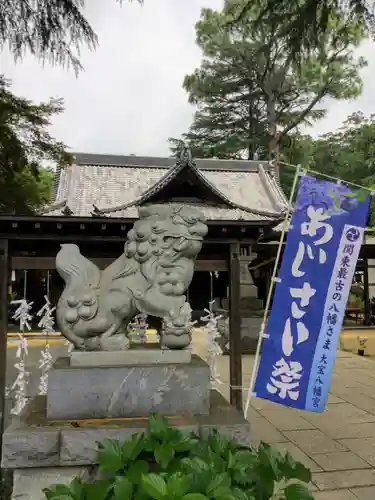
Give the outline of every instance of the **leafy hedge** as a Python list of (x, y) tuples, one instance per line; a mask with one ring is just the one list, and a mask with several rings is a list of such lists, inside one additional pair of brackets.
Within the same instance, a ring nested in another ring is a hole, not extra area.
[(152, 415), (146, 431), (132, 436), (129, 440), (123, 443), (113, 440), (107, 440), (99, 444), (99, 469), (96, 479), (90, 480), (75, 478), (70, 485), (56, 485), (44, 490), (47, 500), (237, 500), (309, 500), (314, 499), (306, 485), (299, 482), (310, 483), (311, 473), (304, 465), (295, 461), (289, 453), (284, 456), (268, 444), (262, 443), (257, 450), (242, 446), (215, 431), (205, 438), (170, 427), (163, 417)]

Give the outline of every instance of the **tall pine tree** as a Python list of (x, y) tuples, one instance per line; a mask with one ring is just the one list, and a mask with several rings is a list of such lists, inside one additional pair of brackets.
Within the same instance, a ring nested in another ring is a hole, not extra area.
[(172, 150), (182, 141), (186, 142), (197, 157), (212, 156), (223, 158), (251, 158), (258, 157), (264, 159), (279, 155), (280, 147), (290, 148), (290, 137), (299, 134), (301, 125), (309, 125), (325, 115), (325, 109), (316, 107), (323, 98), (348, 99), (361, 94), (362, 84), (358, 70), (367, 63), (361, 58), (355, 58), (352, 51), (363, 40), (363, 30), (355, 23), (343, 35), (338, 17), (330, 19), (330, 30), (323, 41), (324, 51), (309, 53), (298, 69), (293, 59), (285, 50), (285, 42), (277, 38), (274, 24), (253, 25), (244, 19), (228, 30), (226, 13), (204, 8), (200, 20), (196, 25), (197, 42), (203, 53), (203, 60), (200, 68), (185, 77), (183, 85), (189, 95), (189, 102), (197, 106), (197, 111), (189, 131), (179, 139), (170, 139)]

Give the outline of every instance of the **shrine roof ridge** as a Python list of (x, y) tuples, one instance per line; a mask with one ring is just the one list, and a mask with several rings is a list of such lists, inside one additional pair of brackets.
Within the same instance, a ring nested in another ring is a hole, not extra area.
[[(176, 156), (164, 157), (125, 155), (101, 154), (73, 152), (74, 164), (82, 166), (122, 167), (147, 168), (163, 168), (167, 169), (176, 165)], [(267, 171), (272, 169), (271, 165), (269, 161), (250, 160), (221, 159), (215, 158), (206, 158), (204, 159), (194, 158), (194, 162), (198, 169), (207, 170), (231, 171), (246, 172), (250, 171), (257, 172), (261, 167)]]

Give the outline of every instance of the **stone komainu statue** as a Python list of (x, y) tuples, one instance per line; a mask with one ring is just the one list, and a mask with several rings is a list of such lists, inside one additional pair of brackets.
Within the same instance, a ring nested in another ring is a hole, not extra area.
[(191, 282), (194, 272), (194, 262), (201, 249), (204, 237), (208, 230), (201, 212), (188, 207), (173, 207), (166, 205), (143, 206), (139, 210), (139, 219), (128, 233), (123, 254), (103, 271), (81, 254), (78, 247), (73, 244), (63, 244), (56, 258), (56, 268), (66, 284), (57, 306), (57, 321), (63, 335), (79, 350), (103, 350), (104, 341), (112, 336), (125, 335), (127, 325), (138, 313), (143, 313), (161, 318), (164, 326), (161, 341), (161, 346), (180, 349), (186, 347), (191, 342), (191, 308), (184, 295)]

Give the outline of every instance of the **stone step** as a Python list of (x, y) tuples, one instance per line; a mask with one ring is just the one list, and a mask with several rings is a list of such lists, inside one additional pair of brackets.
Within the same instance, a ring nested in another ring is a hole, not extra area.
[[(20, 417), (15, 418), (3, 435), (3, 444), (2, 467), (12, 469), (55, 467), (88, 466), (97, 464), (97, 443), (106, 439), (117, 439), (124, 441), (130, 436), (144, 430), (148, 423), (148, 418), (112, 419), (64, 421), (51, 421), (46, 419), (46, 396), (36, 396), (27, 406)], [(245, 445), (250, 445), (250, 424), (244, 419), (243, 414), (230, 405), (219, 392), (212, 390), (210, 394), (210, 414), (205, 416), (198, 416), (186, 415), (168, 418), (169, 424), (184, 430), (194, 432), (203, 436), (215, 428), (228, 437), (232, 438)]]

